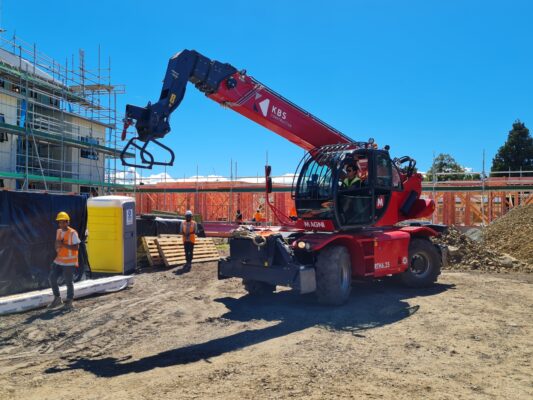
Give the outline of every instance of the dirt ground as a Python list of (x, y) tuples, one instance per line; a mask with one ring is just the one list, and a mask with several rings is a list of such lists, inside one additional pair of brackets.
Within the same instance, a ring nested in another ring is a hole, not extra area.
[(216, 280), (216, 263), (194, 265), (191, 272), (179, 275), (173, 270), (139, 274), (133, 287), (122, 292), (78, 300), (75, 311), (69, 312), (39, 310), (0, 318), (0, 399), (216, 399), (287, 398), (325, 399), (335, 398), (436, 399), (533, 399), (533, 295), (531, 274), (499, 274), (444, 271), (436, 288), (420, 290), (407, 289), (390, 282), (363, 282), (355, 284), (348, 304), (336, 308), (317, 306), (312, 295), (300, 296), (284, 290), (262, 299), (247, 297), (237, 279)]

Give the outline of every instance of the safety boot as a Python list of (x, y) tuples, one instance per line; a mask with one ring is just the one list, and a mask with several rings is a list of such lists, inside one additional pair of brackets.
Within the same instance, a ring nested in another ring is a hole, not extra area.
[(64, 303), (63, 308), (66, 310), (73, 310), (73, 300), (71, 299), (66, 299)]
[(62, 303), (61, 297), (54, 297), (54, 300), (49, 304), (47, 308), (52, 309), (57, 307), (61, 305)]

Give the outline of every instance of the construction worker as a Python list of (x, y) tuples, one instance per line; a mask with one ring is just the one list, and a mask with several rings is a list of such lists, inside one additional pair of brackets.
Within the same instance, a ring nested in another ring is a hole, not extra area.
[(358, 167), (355, 163), (351, 164), (346, 165), (346, 177), (343, 179), (342, 184), (342, 188), (349, 188), (355, 185), (360, 187), (361, 183), (361, 179), (358, 175), (359, 168)]
[(62, 275), (67, 287), (67, 296), (64, 305), (65, 309), (72, 309), (72, 303), (74, 295), (73, 276), (74, 268), (78, 267), (78, 253), (80, 241), (78, 234), (74, 229), (69, 226), (70, 218), (66, 212), (62, 211), (57, 214), (56, 220), (59, 227), (56, 232), (55, 248), (57, 256), (51, 266), (51, 270), (49, 276), (49, 281), (54, 295), (54, 299), (48, 308), (54, 308), (60, 306), (62, 302), (57, 281), (59, 276)]
[(298, 218), (296, 208), (295, 206), (292, 206), (291, 211), (290, 209), (289, 217), (292, 221), (296, 221)]
[(260, 225), (260, 224), (264, 219), (263, 215), (260, 210), (259, 208), (258, 208), (255, 213), (253, 219), (256, 223), (256, 225)]
[(240, 224), (242, 224), (243, 220), (243, 216), (239, 208), (236, 212), (235, 221), (235, 223)]
[(194, 246), (197, 232), (197, 226), (196, 222), (192, 220), (192, 212), (188, 209), (185, 214), (185, 221), (181, 225), (181, 232), (184, 246), (186, 261), (184, 268), (184, 270), (190, 270), (193, 257)]

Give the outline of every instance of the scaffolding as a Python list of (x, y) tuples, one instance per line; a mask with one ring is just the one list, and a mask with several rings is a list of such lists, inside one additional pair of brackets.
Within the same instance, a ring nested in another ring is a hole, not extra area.
[(27, 43), (14, 35), (10, 39), (0, 36), (0, 186), (15, 189), (29, 190), (36, 189), (53, 191), (87, 193), (96, 190), (102, 193), (124, 188), (117, 180), (118, 159), (120, 155), (117, 121), (121, 119), (117, 112), (117, 95), (125, 94), (125, 86), (111, 83), (111, 57), (103, 67), (99, 48), (96, 68), (92, 69), (86, 67), (85, 52), (80, 49), (77, 60), (73, 56), (62, 64), (38, 50), (36, 45)]

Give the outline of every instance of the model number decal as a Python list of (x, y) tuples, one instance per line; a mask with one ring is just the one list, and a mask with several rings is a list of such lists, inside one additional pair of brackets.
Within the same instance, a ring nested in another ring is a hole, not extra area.
[(386, 269), (390, 268), (390, 262), (386, 261), (387, 262), (379, 263), (375, 263), (374, 265), (374, 269), (377, 270), (382, 269)]
[(304, 227), (307, 228), (326, 228), (325, 223), (322, 221), (304, 221)]

